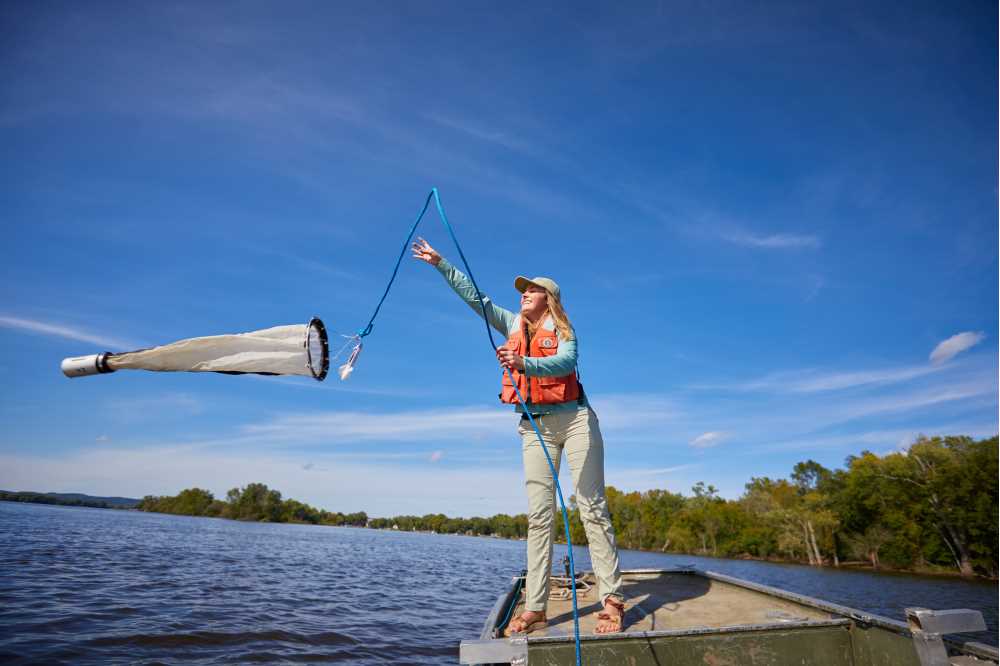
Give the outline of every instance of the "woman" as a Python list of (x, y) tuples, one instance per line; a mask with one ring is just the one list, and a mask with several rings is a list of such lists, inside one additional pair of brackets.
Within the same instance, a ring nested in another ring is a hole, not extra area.
[[(529, 506), (528, 524), (526, 596), (524, 612), (510, 621), (506, 633), (526, 633), (545, 626), (554, 530), (559, 528), (555, 518), (555, 491), (551, 471), (536, 434), (518, 400), (509, 376), (513, 377), (541, 433), (557, 471), (564, 449), (571, 469), (579, 510), (586, 533), (603, 609), (599, 614), (594, 633), (612, 633), (623, 629), (624, 604), (618, 554), (605, 495), (603, 464), (603, 443), (596, 414), (590, 408), (576, 376), (577, 352), (575, 333), (561, 304), (559, 286), (549, 278), (515, 278), (515, 288), (522, 294), (520, 315), (499, 307), (483, 296), (488, 323), (508, 339), (497, 352), (498, 361), (510, 374), (504, 373), (500, 401), (513, 404), (522, 415), (519, 425)], [(481, 316), (482, 312), (473, 283), (421, 238), (412, 245), (413, 257), (435, 266), (461, 298)]]

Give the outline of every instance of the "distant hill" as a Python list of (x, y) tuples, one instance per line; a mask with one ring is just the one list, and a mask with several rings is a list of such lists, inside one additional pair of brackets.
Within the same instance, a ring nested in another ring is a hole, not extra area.
[(103, 508), (126, 509), (133, 508), (138, 505), (141, 500), (133, 498), (92, 496), (79, 493), (43, 493), (28, 491), (8, 491), (0, 490), (0, 500), (35, 503)]
[(78, 493), (44, 493), (44, 495), (61, 499), (90, 501), (101, 502), (117, 507), (131, 507), (136, 505), (142, 500), (133, 498), (119, 497), (114, 496), (112, 497), (92, 496)]

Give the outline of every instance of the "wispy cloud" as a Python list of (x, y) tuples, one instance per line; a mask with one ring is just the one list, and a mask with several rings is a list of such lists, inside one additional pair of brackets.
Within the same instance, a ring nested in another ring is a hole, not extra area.
[(984, 332), (963, 332), (952, 336), (938, 344), (930, 354), (929, 359), (932, 364), (939, 365), (943, 364), (957, 355), (967, 350), (980, 343), (985, 337)]
[(23, 331), (43, 334), (95, 345), (99, 347), (117, 350), (125, 350), (139, 346), (134, 343), (107, 335), (65, 325), (12, 316), (0, 316), (0, 327)]
[(364, 113), (354, 98), (308, 83), (295, 84), (268, 76), (250, 76), (225, 88), (218, 89), (204, 100), (203, 112), (230, 120), (240, 120), (271, 123), (298, 114), (319, 118), (346, 121), (354, 123), (363, 122)]
[(205, 409), (205, 402), (199, 397), (191, 393), (179, 392), (170, 392), (139, 397), (119, 398), (105, 401), (104, 407), (109, 416), (120, 421), (145, 421), (161, 416), (173, 416), (184, 415), (189, 416), (202, 413)]
[(599, 394), (590, 398), (599, 417), (603, 433), (614, 432), (619, 439), (642, 439), (661, 436), (665, 425), (678, 419), (682, 412), (676, 402), (666, 395), (650, 393), (636, 394)]
[(439, 113), (429, 113), (424, 116), (435, 123), (442, 126), (462, 133), (485, 142), (492, 143), (517, 152), (533, 153), (530, 144), (508, 132), (486, 126), (482, 124)]
[[(333, 462), (342, 463), (346, 462), (370, 464), (387, 463), (395, 464), (402, 463), (435, 463), (441, 460), (445, 454), (444, 450), (430, 451), (392, 452), (378, 449), (374, 449), (366, 452), (327, 452), (322, 454), (323, 458), (328, 464)], [(483, 455), (466, 457), (465, 462), (480, 464), (485, 460)], [(307, 463), (302, 469), (322, 471), (328, 471), (327, 468), (318, 466), (314, 463)], [(458, 460), (463, 458), (450, 456), (449, 459)], [(504, 459), (507, 463), (512, 462), (509, 456)]]
[(904, 450), (921, 435), (929, 437), (938, 436), (965, 435), (973, 437), (988, 437), (996, 434), (996, 426), (982, 423), (949, 423), (894, 429), (883, 429), (831, 435), (799, 436), (771, 443), (758, 447), (758, 451), (778, 451), (840, 449), (846, 448), (856, 453), (863, 448), (882, 447), (888, 450)]
[(823, 371), (811, 369), (779, 372), (748, 381), (725, 384), (703, 384), (693, 387), (701, 389), (716, 389), (749, 392), (762, 391), (780, 393), (810, 393), (841, 390), (865, 386), (905, 382), (911, 380), (938, 372), (940, 368), (924, 365), (849, 371)]
[(753, 248), (768, 249), (815, 249), (821, 247), (821, 242), (818, 236), (784, 233), (780, 233), (767, 235), (757, 234), (745, 231), (722, 231), (719, 235), (722, 239), (735, 244)]
[(672, 474), (683, 471), (700, 467), (702, 465), (696, 464), (685, 464), (654, 469), (630, 470), (632, 471), (624, 470), (618, 473), (619, 475), (650, 476), (658, 476)]
[[(294, 388), (386, 397), (394, 397), (411, 398), (423, 395), (420, 391), (415, 389), (411, 390), (394, 388), (365, 387), (339, 380), (335, 374), (330, 374), (324, 382), (317, 382), (311, 378), (299, 377), (253, 375), (245, 375), (246, 378), (272, 384), (278, 384)], [(336, 361), (342, 362), (345, 357), (349, 355), (350, 349), (342, 351), (339, 356), (334, 354), (341, 349), (343, 338), (336, 341), (336, 347), (331, 335), (331, 366)]]
[(290, 252), (286, 252), (264, 248), (254, 248), (262, 254), (275, 256), (285, 260), (307, 271), (317, 273), (351, 282), (356, 282), (361, 280), (361, 276), (353, 272), (344, 270), (329, 263), (298, 255)]
[[(746, 454), (774, 450), (810, 450), (819, 453), (841, 446), (894, 445), (902, 438), (922, 432), (928, 433), (988, 435), (996, 433), (996, 425), (970, 424), (975, 427), (975, 432), (963, 433), (960, 428), (969, 424), (957, 421), (953, 430), (947, 427), (924, 428), (929, 416), (938, 419), (960, 418), (970, 413), (996, 409), (996, 387), (991, 379), (943, 383), (922, 389), (888, 393), (882, 395), (832, 396), (820, 402), (810, 399), (794, 402), (768, 403), (743, 407), (727, 426), (740, 431), (747, 444), (741, 451)], [(881, 429), (877, 427), (880, 421), (898, 424), (894, 429)]]
[(727, 437), (727, 433), (716, 431), (709, 431), (697, 436), (689, 442), (690, 446), (697, 448), (708, 448), (716, 446), (720, 443)]
[(467, 408), (403, 411), (391, 413), (337, 411), (280, 415), (268, 421), (244, 426), (241, 431), (246, 435), (276, 443), (287, 442), (299, 444), (339, 444), (366, 441), (395, 441), (456, 440), (481, 441), (491, 436), (509, 436), (512, 430), (512, 415), (497, 409)]
[[(185, 436), (181, 449), (206, 451), (233, 449), (264, 451), (286, 451), (291, 448), (308, 447), (325, 451), (324, 455), (355, 459), (407, 459), (437, 462), (446, 457), (450, 461), (460, 460), (464, 444), (507, 444), (516, 439), (516, 415), (509, 410), (494, 407), (457, 406), (444, 408), (391, 411), (334, 410), (285, 412), (237, 426), (230, 431), (204, 437)], [(670, 425), (680, 416), (676, 406), (664, 397), (653, 394), (598, 395), (594, 400), (602, 433), (607, 441), (617, 444), (677, 441), (681, 439), (670, 432)], [(193, 394), (169, 393), (156, 396), (109, 401), (104, 406), (117, 420), (202, 413), (207, 404)], [(372, 442), (418, 444), (428, 447), (430, 451), (382, 451), (352, 452), (350, 446)], [(343, 446), (347, 451), (333, 452)]]
[[(978, 382), (963, 382), (958, 384), (936, 387), (904, 394), (887, 396), (879, 399), (857, 400), (847, 405), (839, 411), (844, 421), (875, 415), (884, 414), (901, 413), (950, 402), (961, 401), (971, 402), (975, 399), (986, 397), (992, 400), (996, 395), (996, 386)], [(836, 415), (838, 410), (830, 410)]]
[[(766, 396), (733, 408), (720, 408), (720, 403), (682, 402), (685, 398), (651, 394), (597, 395), (592, 399), (606, 443), (613, 443), (618, 455), (624, 455), (629, 446), (654, 444), (678, 453), (688, 447), (709, 451), (739, 432), (747, 450), (774, 443), (774, 433), (782, 433), (785, 440), (803, 441), (835, 435), (867, 419), (883, 416), (910, 420), (909, 415), (950, 404), (977, 409), (995, 400), (996, 384), (980, 372), (978, 376), (957, 378), (915, 388), (870, 394), (835, 394), (818, 401), (808, 392), (800, 391), (801, 399), (778, 397), (779, 403)], [(280, 450), (299, 446), (340, 448), (368, 442), (421, 444), (454, 459), (455, 448), (468, 443), (508, 443), (513, 435), (514, 419), (510, 412), (489, 407), (458, 406), (428, 410), (374, 411), (327, 411), (284, 413), (239, 427), (230, 434), (196, 443), (199, 448), (232, 447)], [(415, 451), (405, 454), (426, 460), (433, 453)], [(386, 457), (372, 450), (372, 457)], [(717, 426), (707, 431), (705, 425)]]
[[(995, 418), (997, 391), (995, 362), (988, 364), (971, 360), (938, 366), (928, 364), (838, 372), (804, 370), (775, 373), (747, 382), (720, 383), (696, 388), (713, 390), (719, 394), (708, 400), (696, 390), (690, 397), (679, 398), (685, 411), (673, 430), (679, 434), (687, 430), (687, 440), (708, 425), (714, 426), (712, 432), (738, 432), (742, 444), (738, 453), (751, 455), (756, 451), (779, 450), (812, 450), (821, 455), (832, 447), (869, 446), (868, 441), (856, 433), (871, 433), (871, 446), (893, 446), (902, 439), (923, 431), (930, 418), (930, 424), (995, 424), (975, 431), (987, 435), (996, 431)], [(956, 429), (947, 434), (959, 434), (962, 430)], [(993, 410), (994, 420), (987, 416)]]
[(210, 489), (218, 498), (230, 488), (258, 481), (281, 491), (285, 495), (327, 510), (365, 511), (374, 516), (445, 511), (450, 515), (489, 515), (500, 512), (515, 513), (524, 506), (522, 472), (515, 466), (505, 468), (472, 464), (460, 467), (424, 464), (416, 474), (411, 466), (374, 462), (350, 462), (327, 456), (300, 457), (249, 451), (228, 452), (183, 450), (172, 447), (117, 449), (94, 447), (56, 458), (46, 455), (0, 454), (0, 487), (21, 490), (66, 491), (141, 497), (147, 494), (172, 494), (194, 486)]
[[(702, 473), (696, 470), (703, 468), (702, 464), (684, 464), (652, 469), (640, 469), (629, 467), (623, 468), (609, 467), (606, 472), (607, 484), (627, 492), (636, 491), (641, 492), (654, 489), (661, 490), (665, 489), (674, 492), (685, 492), (699, 479), (695, 478)], [(733, 490), (740, 488), (738, 483)]]

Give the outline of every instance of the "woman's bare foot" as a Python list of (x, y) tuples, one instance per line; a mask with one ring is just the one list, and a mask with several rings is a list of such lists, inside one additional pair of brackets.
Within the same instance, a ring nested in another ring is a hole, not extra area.
[(604, 603), (604, 610), (597, 614), (598, 622), (594, 630), (595, 634), (617, 633), (622, 631), (624, 624), (624, 617), (625, 609), (624, 604), (612, 597), (608, 597)]
[(525, 634), (535, 630), (547, 626), (547, 620), (544, 612), (528, 610), (513, 618), (508, 624), (504, 632), (505, 636), (509, 636), (513, 634)]

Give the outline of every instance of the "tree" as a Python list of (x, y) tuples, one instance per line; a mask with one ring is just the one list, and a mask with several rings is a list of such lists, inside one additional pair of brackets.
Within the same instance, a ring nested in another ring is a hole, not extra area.
[(956, 566), (963, 576), (974, 576), (977, 551), (972, 545), (981, 537), (991, 538), (996, 534), (997, 514), (997, 438), (975, 442), (970, 437), (920, 438), (906, 452), (889, 456), (884, 461), (883, 478), (905, 485), (910, 492), (912, 501), (924, 509), (950, 552)]
[(207, 514), (209, 508), (214, 501), (214, 497), (211, 492), (198, 488), (192, 488), (181, 491), (172, 503), (173, 507), (172, 513), (194, 516), (202, 516)]
[[(977, 574), (997, 576), (998, 534), (998, 437), (976, 441), (968, 437), (919, 438), (906, 451), (880, 456), (868, 451), (847, 458), (843, 469), (830, 470), (810, 459), (796, 464), (787, 479), (751, 478), (738, 501), (721, 499), (715, 486), (699, 481), (687, 497), (664, 490), (625, 493), (609, 485), (605, 496), (618, 539), (622, 547), (723, 556), (779, 557), (820, 566), (832, 561), (837, 566), (842, 555), (853, 555), (869, 562), (873, 568), (893, 567), (922, 570), (953, 567), (966, 576)], [(259, 482), (228, 491), (225, 501), (215, 499), (209, 491), (192, 487), (173, 497), (145, 496), (138, 506), (139, 510), (228, 517), (233, 519), (359, 526), (524, 538), (528, 532), (526, 514), (465, 518), (434, 514), (371, 519), (364, 512), (344, 513), (319, 510), (293, 499), (282, 500), (281, 493)], [(570, 533), (574, 544), (586, 544), (586, 532), (575, 497), (569, 497)], [(565, 539), (557, 523), (557, 540)]]
[(868, 527), (863, 533), (855, 534), (848, 537), (848, 542), (855, 556), (869, 559), (874, 570), (878, 570), (880, 565), (879, 554), (880, 549), (891, 539), (892, 535), (885, 527), (876, 524)]

